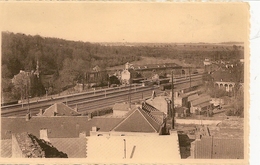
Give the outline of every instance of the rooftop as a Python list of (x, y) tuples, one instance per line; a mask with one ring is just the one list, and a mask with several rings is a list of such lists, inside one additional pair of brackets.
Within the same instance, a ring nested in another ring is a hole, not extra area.
[(188, 101), (192, 101), (198, 99), (199, 98), (198, 94), (193, 94), (195, 95), (192, 95), (188, 97)]
[(202, 95), (204, 96), (198, 96), (198, 98), (193, 100), (192, 102), (191, 100), (192, 105), (194, 106), (199, 105), (203, 103), (211, 101), (211, 100), (210, 96), (206, 95)]
[(158, 132), (160, 131), (161, 123), (158, 122), (155, 117), (141, 109), (142, 108), (138, 108), (136, 109), (131, 111), (128, 116), (117, 125), (113, 128), (113, 131), (127, 132), (147, 132), (145, 133), (152, 132)]
[(117, 125), (123, 118), (111, 118), (113, 117), (107, 118), (95, 117), (90, 120), (87, 116), (63, 116), (49, 117), (45, 117), (33, 116), (29, 121), (25, 121), (25, 117), (1, 117), (1, 139), (11, 139), (11, 133), (18, 133), (27, 132), (32, 134), (39, 138), (40, 134), (40, 130), (44, 128), (48, 130), (48, 138), (72, 138), (79, 137), (79, 133), (86, 132), (86, 135), (89, 136), (89, 132), (92, 128), (92, 126), (96, 126), (98, 128), (102, 131), (109, 131)]
[(180, 159), (180, 154), (179, 149), (178, 138), (177, 133), (176, 135), (154, 136), (108, 136), (110, 137), (104, 136), (93, 136), (87, 137), (87, 149), (88, 147), (87, 158), (94, 159), (108, 160), (114, 160), (131, 159), (141, 161), (153, 161), (153, 163), (176, 160)]
[(72, 116), (81, 115), (78, 113), (73, 109), (69, 107), (63, 103), (56, 103), (54, 104), (45, 110), (43, 114), (41, 115), (44, 116)]
[(202, 159), (243, 159), (244, 157), (244, 142), (243, 138), (224, 138), (218, 137), (218, 138), (211, 136), (207, 136), (209, 137), (202, 137), (202, 139), (198, 141), (195, 141), (195, 147), (194, 154), (195, 158)]
[(68, 156), (68, 158), (86, 158), (86, 138), (49, 138), (49, 139), (53, 146), (57, 148), (59, 150), (67, 154)]

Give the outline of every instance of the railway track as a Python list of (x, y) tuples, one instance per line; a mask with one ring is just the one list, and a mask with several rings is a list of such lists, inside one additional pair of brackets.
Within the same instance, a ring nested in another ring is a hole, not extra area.
[[(1, 116), (3, 117), (14, 116), (18, 116), (25, 115), (29, 108), (32, 115), (36, 115), (39, 111), (39, 109), (45, 109), (55, 103), (62, 102), (66, 103), (69, 106), (73, 108), (77, 106), (79, 113), (84, 112), (92, 110), (96, 110), (111, 106), (116, 102), (123, 101), (127, 101), (129, 95), (130, 87), (128, 86), (121, 87), (111, 88), (100, 90), (70, 95), (57, 97), (53, 99), (49, 100), (43, 100), (36, 102), (31, 102), (28, 104), (18, 104), (6, 106), (1, 106)], [(141, 99), (142, 97), (146, 97), (151, 95), (151, 91), (160, 88), (157, 86), (150, 87), (152, 86), (131, 85), (131, 97), (133, 101), (137, 99)], [(182, 77), (173, 79), (175, 85), (188, 83), (201, 80), (203, 75), (195, 74), (197, 75), (191, 75), (191, 81), (189, 77)]]
[[(111, 92), (107, 94), (106, 95), (102, 94), (95, 95), (95, 97), (91, 97), (88, 99), (84, 101), (80, 100), (79, 102), (78, 100), (66, 101), (67, 105), (73, 108), (78, 107), (80, 113), (81, 112), (91, 110), (92, 107), (93, 109), (93, 103), (94, 105), (95, 104), (97, 109), (101, 109), (104, 108), (100, 102), (101, 101), (105, 102), (110, 105), (112, 105), (119, 100), (125, 99), (125, 97), (128, 97), (129, 91), (130, 90), (124, 90), (126, 91), (115, 92), (113, 93)], [(25, 106), (21, 109), (12, 109), (0, 112), (2, 113), (2, 117), (15, 116), (22, 116), (26, 114), (28, 110), (28, 106), (29, 105)], [(145, 88), (137, 90), (138, 89), (132, 89), (131, 91), (131, 95), (133, 95), (133, 99), (138, 92), (140, 97), (144, 92), (144, 96), (147, 97), (149, 92), (151, 95), (151, 91), (156, 89), (159, 87), (145, 87)], [(45, 109), (52, 105), (53, 104), (61, 101), (57, 100), (59, 101), (54, 102), (51, 104), (43, 105), (39, 107), (37, 104), (31, 105), (30, 106), (30, 111), (32, 115), (37, 115), (35, 114), (39, 113), (39, 109)], [(141, 99), (141, 97), (138, 98)], [(92, 104), (92, 105), (90, 105), (88, 104)]]

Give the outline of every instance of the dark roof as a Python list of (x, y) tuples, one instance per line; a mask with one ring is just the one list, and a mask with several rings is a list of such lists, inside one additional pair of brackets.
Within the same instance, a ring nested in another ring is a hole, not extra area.
[(198, 94), (193, 94), (195, 95), (192, 95), (188, 97), (188, 101), (192, 101), (198, 99), (199, 98)]
[(138, 109), (132, 110), (132, 111), (128, 116), (113, 129), (113, 131), (126, 132), (159, 132), (160, 130), (161, 125), (160, 124), (154, 117), (140, 108), (136, 108)]
[(11, 139), (7, 139), (5, 140), (1, 140), (1, 157), (4, 158), (11, 158), (12, 156), (12, 141)]
[(183, 97), (181, 98), (187, 97), (200, 93), (200, 90), (193, 90), (195, 91), (191, 91), (186, 93), (180, 93), (180, 97)]
[(58, 150), (63, 152), (67, 154), (68, 156), (68, 158), (86, 158), (86, 138), (49, 138), (51, 144), (58, 149)]
[(203, 97), (199, 96), (198, 99), (196, 99), (192, 101), (191, 101), (193, 106), (199, 105), (203, 103), (211, 101), (211, 100), (210, 96), (206, 95), (202, 96)]
[(204, 102), (206, 103), (202, 103), (198, 105), (201, 109), (202, 108), (206, 107), (213, 104), (209, 102)]
[(44, 128), (48, 130), (48, 138), (70, 138), (79, 137), (79, 133), (86, 132), (86, 135), (89, 136), (89, 132), (94, 125), (101, 130), (99, 131), (109, 131), (117, 125), (123, 118), (109, 118), (95, 117), (88, 121), (88, 116), (63, 116), (49, 117), (45, 117), (33, 116), (29, 121), (25, 121), (25, 117), (1, 117), (1, 139), (10, 139), (12, 133), (16, 133), (27, 132), (39, 137), (40, 130)]
[(42, 116), (50, 116), (48, 117), (53, 116), (75, 116), (80, 114), (78, 113), (73, 109), (69, 107), (63, 103), (56, 103), (54, 104), (45, 110)]
[(217, 138), (210, 136), (208, 137), (201, 137), (203, 138), (199, 141), (195, 141), (195, 147), (194, 154), (195, 158), (204, 159), (243, 159), (244, 157), (244, 140), (241, 138)]

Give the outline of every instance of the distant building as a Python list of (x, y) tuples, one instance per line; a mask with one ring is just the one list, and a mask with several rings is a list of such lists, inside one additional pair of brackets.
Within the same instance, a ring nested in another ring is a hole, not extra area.
[(97, 64), (93, 69), (94, 72), (100, 72), (101, 70), (101, 69)]
[(154, 107), (165, 114), (165, 115), (169, 115), (169, 113), (171, 110), (171, 98), (170, 100), (169, 96), (156, 96), (154, 91), (153, 94), (151, 98), (146, 100), (146, 103)]
[(210, 60), (211, 59), (205, 59), (204, 62), (204, 66), (211, 65), (212, 64)]
[(77, 108), (75, 109), (73, 109), (69, 107), (63, 103), (56, 103), (54, 104), (48, 108), (43, 111), (42, 108), (40, 111), (38, 115), (41, 116), (51, 117), (56, 116), (77, 116), (81, 115), (77, 112)]
[[(236, 75), (229, 69), (225, 69), (227, 70), (221, 70), (213, 72), (211, 75), (216, 86), (225, 90), (228, 92), (229, 92), (233, 91), (233, 87), (234, 89), (236, 83), (237, 83), (241, 86), (239, 87), (243, 87), (244, 79), (243, 72), (236, 74), (242, 74), (240, 75)], [(240, 67), (242, 67), (241, 65)], [(238, 79), (239, 78), (241, 79)]]
[(130, 81), (131, 75), (130, 71), (125, 69), (125, 71), (124, 69), (121, 73), (121, 83), (124, 84), (130, 84)]
[(184, 107), (176, 107), (175, 110), (175, 117), (186, 117), (189, 112), (188, 113), (188, 108)]
[(200, 97), (191, 101), (190, 102), (190, 113), (201, 114), (199, 113), (207, 112), (207, 111), (212, 109), (212, 105), (214, 104), (210, 103), (211, 99), (210, 96), (206, 95), (201, 96), (203, 95), (199, 96)]

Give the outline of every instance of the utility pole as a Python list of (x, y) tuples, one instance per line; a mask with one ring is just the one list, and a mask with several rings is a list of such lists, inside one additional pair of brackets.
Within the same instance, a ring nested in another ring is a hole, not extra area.
[(190, 85), (190, 92), (191, 90), (191, 75), (190, 66), (189, 69), (189, 73)]
[(27, 113), (29, 114), (30, 113), (30, 109), (29, 98), (29, 79), (28, 81), (29, 77), (28, 76), (27, 82), (26, 89), (27, 87), (26, 91), (27, 89), (27, 96), (28, 106)]
[(131, 108), (131, 77), (129, 80), (129, 108)]
[(172, 120), (172, 128), (173, 130), (175, 125), (174, 120), (175, 111), (174, 106), (174, 89), (173, 76), (173, 70), (172, 72), (172, 76), (171, 74), (172, 79), (171, 82), (172, 82), (171, 86), (172, 92), (172, 110), (171, 114)]

